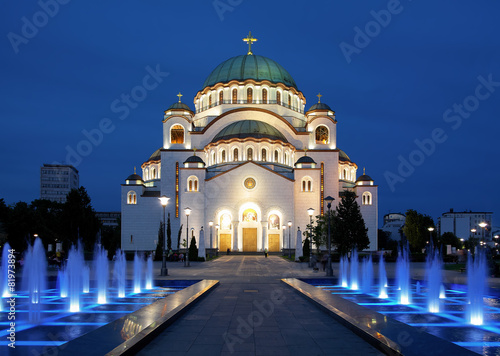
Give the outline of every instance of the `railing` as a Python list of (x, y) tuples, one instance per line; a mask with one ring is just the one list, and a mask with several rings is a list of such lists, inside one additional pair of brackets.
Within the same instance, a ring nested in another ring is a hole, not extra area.
[(225, 100), (221, 101), (218, 101), (210, 105), (204, 106), (196, 110), (196, 113), (198, 113), (223, 104), (277, 104), (284, 107), (300, 113), (304, 113), (304, 111), (300, 108), (290, 105), (287, 104), (282, 101), (272, 100), (254, 100), (250, 101), (246, 100), (235, 100), (237, 101), (229, 100)]

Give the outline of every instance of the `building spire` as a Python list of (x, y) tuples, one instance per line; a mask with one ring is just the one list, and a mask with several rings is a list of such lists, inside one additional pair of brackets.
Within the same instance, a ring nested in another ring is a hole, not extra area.
[(196, 150), (197, 150), (195, 146), (193, 149), (194, 156), (196, 156)]
[(318, 98), (318, 103), (322, 102), (320, 101), (322, 96), (324, 95), (321, 95), (319, 92), (317, 96)]
[(179, 99), (179, 101), (177, 102), (181, 103), (181, 98), (183, 95), (179, 92), (177, 95)]
[(307, 156), (307, 148), (305, 148), (304, 151), (304, 156)]
[(134, 174), (136, 174), (136, 167), (134, 165)]
[(248, 44), (248, 46), (249, 46), (247, 55), (253, 55), (252, 51), (251, 50), (251, 45), (258, 40), (251, 35), (251, 31), (249, 31), (249, 33), (247, 37), (242, 40)]

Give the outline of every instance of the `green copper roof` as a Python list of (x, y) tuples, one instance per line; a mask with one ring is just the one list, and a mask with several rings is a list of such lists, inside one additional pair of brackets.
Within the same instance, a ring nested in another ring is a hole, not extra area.
[(239, 138), (241, 139), (249, 137), (258, 138), (267, 138), (275, 140), (280, 140), (284, 142), (288, 142), (282, 133), (272, 126), (266, 123), (261, 121), (249, 120), (241, 120), (233, 123), (227, 126), (218, 133), (214, 138), (212, 142), (234, 138)]
[(310, 109), (306, 111), (320, 110), (324, 110), (333, 111), (327, 104), (323, 103), (317, 103), (313, 105), (312, 105)]
[(257, 81), (267, 80), (273, 83), (282, 83), (287, 86), (297, 88), (296, 83), (288, 72), (279, 64), (273, 60), (259, 55), (241, 55), (229, 59), (217, 66), (208, 77), (205, 81), (202, 89), (209, 86), (212, 86), (218, 83), (226, 83), (232, 80), (236, 80), (243, 81), (247, 79), (253, 79)]
[(167, 110), (167, 111), (170, 110), (178, 109), (181, 110), (185, 110), (192, 111), (189, 107), (189, 106), (181, 102), (174, 102)]

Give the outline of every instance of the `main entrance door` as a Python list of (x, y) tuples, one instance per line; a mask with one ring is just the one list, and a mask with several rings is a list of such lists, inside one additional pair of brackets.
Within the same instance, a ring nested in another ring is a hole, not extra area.
[(226, 252), (228, 248), (231, 249), (231, 234), (220, 234), (220, 246), (219, 251), (224, 252)]
[(278, 234), (269, 234), (268, 236), (269, 242), (268, 240), (269, 252), (279, 252), (280, 250), (279, 245), (280, 235)]
[(246, 252), (253, 252), (257, 251), (257, 228), (243, 228), (243, 251)]

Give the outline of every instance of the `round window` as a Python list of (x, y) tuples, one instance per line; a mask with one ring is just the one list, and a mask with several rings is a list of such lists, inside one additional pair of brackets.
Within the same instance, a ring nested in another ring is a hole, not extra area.
[(256, 182), (254, 178), (246, 178), (244, 182), (244, 184), (245, 188), (249, 189), (253, 189), (256, 185)]

